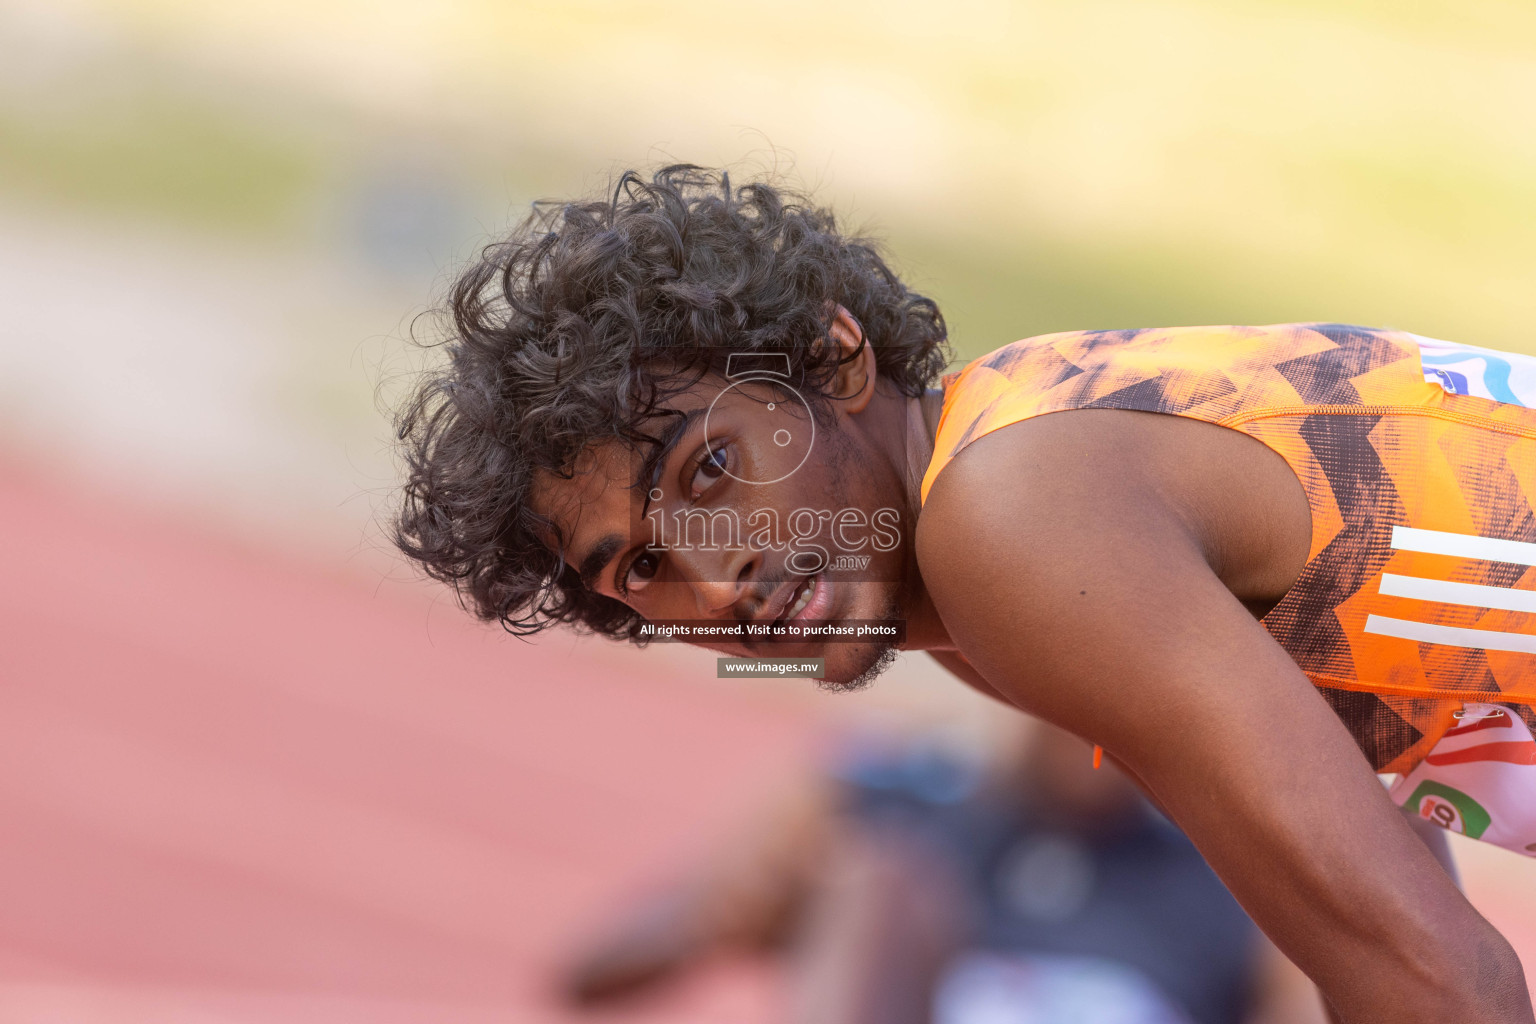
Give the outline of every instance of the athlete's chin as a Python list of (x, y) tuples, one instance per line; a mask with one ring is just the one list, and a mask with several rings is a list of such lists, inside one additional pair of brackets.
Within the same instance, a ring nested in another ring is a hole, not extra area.
[[(891, 665), (897, 657), (896, 646), (887, 642), (858, 642), (854, 643), (824, 643), (818, 656), (824, 658), (824, 674), (819, 684), (824, 689), (836, 692), (849, 692), (864, 689)], [(858, 620), (890, 622), (901, 618), (900, 588), (897, 584), (863, 580), (839, 580), (833, 590), (833, 610), (826, 616), (833, 621)]]
[(823, 650), (824, 674), (817, 686), (833, 692), (853, 692), (866, 688), (896, 660), (899, 651), (892, 644), (839, 644), (829, 645)]

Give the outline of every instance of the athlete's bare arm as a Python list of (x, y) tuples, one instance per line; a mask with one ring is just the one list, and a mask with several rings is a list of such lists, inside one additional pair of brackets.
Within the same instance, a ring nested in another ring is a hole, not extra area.
[(997, 431), (971, 444), (938, 478), (919, 523), (917, 549), (925, 584), (954, 641), (987, 682), (1020, 706), (1102, 745), (1134, 773), (1183, 828), (1260, 926), (1319, 986), (1341, 1020), (1354, 1024), (1465, 1021), (1531, 1024), (1533, 1017), (1519, 962), (1509, 944), (1471, 907), (1393, 806), (1351, 737), (1296, 665), (1258, 624), (1252, 611), (1283, 594), (1306, 555), (1306, 501), (1284, 462), (1257, 442), (1219, 427), (1151, 414), (1083, 411), (1046, 416)]

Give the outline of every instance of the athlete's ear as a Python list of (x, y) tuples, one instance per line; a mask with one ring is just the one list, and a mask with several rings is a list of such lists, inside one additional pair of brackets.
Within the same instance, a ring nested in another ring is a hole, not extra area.
[(874, 395), (878, 372), (873, 348), (864, 337), (861, 325), (845, 307), (836, 304), (826, 334), (839, 350), (840, 364), (831, 386), (831, 392), (839, 401), (837, 406), (851, 413), (861, 413)]

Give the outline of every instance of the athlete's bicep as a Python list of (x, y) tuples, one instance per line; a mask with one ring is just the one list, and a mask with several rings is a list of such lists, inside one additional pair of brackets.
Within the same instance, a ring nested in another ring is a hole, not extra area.
[[(1208, 568), (1196, 532), (1132, 466), (1090, 474), (1005, 458), (956, 460), (934, 488), (919, 531), (919, 556), (928, 588), (953, 639), (984, 677), (1020, 706), (1104, 746), (1127, 765), (1162, 803), (1271, 938), (1318, 982), (1348, 1020), (1416, 1019), (1441, 999), (1460, 1000), (1475, 992), (1490, 963), (1507, 974), (1507, 947), (1471, 909), (1391, 804), (1353, 740), (1298, 668)], [(962, 500), (986, 481), (993, 501)], [(996, 480), (1015, 482), (999, 496)]]

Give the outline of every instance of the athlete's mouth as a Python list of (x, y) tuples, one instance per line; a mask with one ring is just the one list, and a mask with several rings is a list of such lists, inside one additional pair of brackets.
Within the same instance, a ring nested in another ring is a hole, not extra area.
[(803, 579), (790, 594), (782, 611), (774, 621), (774, 626), (781, 626), (800, 618), (823, 618), (830, 604), (830, 593), (831, 587), (820, 573)]

